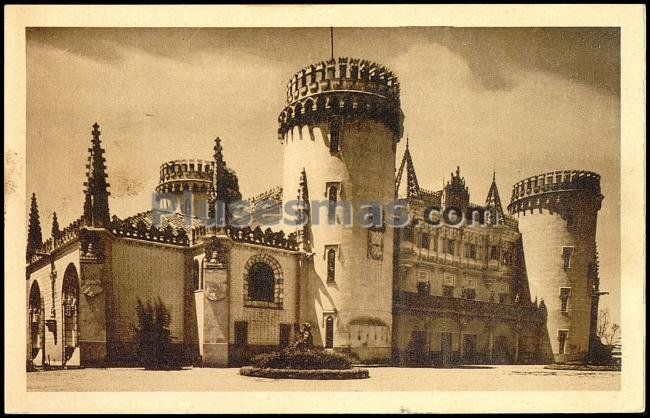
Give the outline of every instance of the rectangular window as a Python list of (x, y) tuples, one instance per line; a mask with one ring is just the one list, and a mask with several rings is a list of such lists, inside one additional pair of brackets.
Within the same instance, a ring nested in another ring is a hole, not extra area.
[(509, 298), (509, 294), (507, 293), (500, 293), (499, 296), (499, 303), (503, 304), (507, 303)]
[(247, 345), (248, 341), (248, 323), (245, 321), (235, 321), (234, 326), (235, 335), (235, 339), (234, 344), (237, 346)]
[(447, 239), (446, 252), (447, 254), (454, 255), (455, 251), (455, 243), (453, 239)]
[(449, 274), (445, 274), (443, 278), (443, 285), (445, 286), (449, 286), (454, 287), (455, 285), (455, 278), (454, 276)]
[(279, 346), (282, 347), (288, 347), (289, 345), (291, 328), (291, 324), (280, 324), (279, 333)]
[(573, 251), (573, 247), (563, 247), (562, 252), (563, 261), (564, 267), (565, 270), (571, 268), (571, 259)]
[(499, 260), (499, 256), (500, 250), (499, 252), (499, 248), (500, 247), (492, 245), (494, 246), (491, 246), (490, 255), (490, 259), (493, 260)]
[(443, 290), (443, 297), (450, 297), (448, 298), (454, 297), (453, 292), (454, 294), (454, 287), (445, 285), (442, 290)]
[(476, 244), (469, 243), (469, 258), (472, 259), (477, 259)]
[(427, 233), (423, 233), (421, 236), (421, 238), (420, 247), (424, 249), (429, 249), (430, 243), (430, 235)]
[(560, 288), (561, 307), (561, 311), (564, 312), (568, 312), (568, 304), (570, 293), (571, 288)]
[(558, 330), (559, 353), (560, 354), (565, 354), (566, 340), (567, 342), (568, 336), (568, 330)]
[(472, 288), (467, 288), (463, 290), (463, 294), (462, 297), (465, 299), (473, 300), (476, 299), (476, 290)]

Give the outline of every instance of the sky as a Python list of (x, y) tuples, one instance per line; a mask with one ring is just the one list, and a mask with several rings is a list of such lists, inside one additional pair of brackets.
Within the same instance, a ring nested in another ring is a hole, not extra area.
[[(180, 158), (211, 158), (214, 137), (221, 136), (227, 165), (236, 171), (243, 196), (255, 195), (281, 183), (282, 148), (277, 138), (277, 117), (284, 106), (288, 78), (307, 65), (330, 58), (330, 28), (27, 28), (27, 190), (37, 194), (44, 239), (50, 236), (52, 211), (56, 211), (61, 228), (78, 218), (82, 211), (85, 170), (93, 123), (99, 122), (107, 160), (111, 213), (123, 218), (149, 209), (162, 162)], [(500, 28), (402, 27), (398, 28), (334, 28), (334, 55), (364, 58), (386, 65), (399, 77), (405, 130), (421, 188), (439, 190), (459, 165), (474, 203), (484, 202), (495, 170), (502, 202), (509, 203), (512, 185), (523, 178), (548, 171), (575, 169), (599, 172), (604, 198), (598, 220), (597, 241), (600, 257), (601, 289), (611, 293), (600, 300), (616, 323), (620, 318), (620, 34), (618, 28)], [(402, 140), (397, 149), (399, 163), (406, 142)]]

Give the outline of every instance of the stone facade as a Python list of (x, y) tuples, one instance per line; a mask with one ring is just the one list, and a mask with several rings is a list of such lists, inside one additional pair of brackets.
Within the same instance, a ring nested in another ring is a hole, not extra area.
[[(386, 68), (367, 61), (343, 58), (313, 65), (297, 73), (288, 83), (286, 107), (280, 112), (278, 135), (284, 150), (283, 183), (249, 200), (255, 203), (265, 201), (279, 206), (292, 200), (305, 204), (295, 213), (306, 222), (298, 226), (284, 223), (274, 230), (255, 221), (249, 226), (232, 225), (233, 212), (216, 208), (215, 203), (241, 200), (236, 172), (226, 164), (219, 138), (215, 140), (213, 160), (181, 159), (163, 163), (157, 191), (166, 204), (124, 219), (109, 215), (105, 158), (98, 124), (93, 125), (83, 212), (79, 219), (62, 229), (53, 228), (52, 237), (43, 243), (35, 195), (31, 204), (26, 274), (27, 360), (38, 366), (120, 366), (137, 364), (135, 333), (137, 300), (159, 300), (170, 310), (172, 343), (182, 363), (216, 367), (245, 364), (252, 355), (286, 346), (293, 341), (301, 323), (310, 322), (315, 345), (348, 353), (360, 361), (412, 365), (444, 365), (456, 363), (516, 363), (548, 361), (553, 350), (547, 334), (557, 325), (556, 307), (546, 294), (565, 281), (571, 282), (570, 340), (583, 353), (585, 333), (590, 321), (587, 288), (578, 284), (583, 276), (557, 275), (543, 291), (553, 317), (546, 328), (546, 306), (530, 297), (526, 264), (533, 264), (534, 285), (540, 283), (539, 275), (553, 274), (557, 260), (538, 260), (538, 246), (574, 245), (574, 265), (582, 274), (590, 261), (592, 234), (562, 233), (556, 215), (532, 215), (520, 234), (518, 219), (503, 213), (495, 181), (483, 206), (472, 204), (459, 168), (444, 189), (435, 193), (419, 187), (408, 147), (395, 180), (395, 149), (403, 131), (397, 78)], [(362, 201), (389, 204), (403, 186), (413, 224), (399, 231), (384, 220), (367, 229), (357, 223)], [(427, 206), (482, 208), (501, 223), (486, 225), (430, 227), (422, 218)], [(595, 209), (576, 222), (595, 226)], [(557, 231), (558, 241), (540, 235), (545, 226)], [(348, 225), (344, 202), (351, 203), (352, 225)], [(521, 208), (519, 196), (509, 206), (514, 214)]]

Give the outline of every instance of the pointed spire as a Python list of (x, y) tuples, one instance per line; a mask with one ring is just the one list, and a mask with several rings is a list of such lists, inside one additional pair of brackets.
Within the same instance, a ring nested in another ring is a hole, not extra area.
[(42, 235), (40, 223), (40, 219), (36, 197), (35, 193), (33, 193), (31, 199), (30, 213), (29, 217), (28, 236), (26, 256), (27, 263), (29, 262), (38, 249), (42, 246)]
[(407, 136), (407, 142), (406, 149), (401, 162), (396, 181), (396, 195), (399, 191), (405, 167), (407, 171), (406, 186), (406, 198), (417, 198), (420, 194), (420, 189), (411, 156)]
[(311, 247), (309, 237), (309, 223), (308, 219), (310, 215), (309, 193), (308, 188), (306, 171), (304, 167), (300, 176), (297, 200), (303, 204), (303, 209), (300, 210), (299, 215), (300, 216), (299, 220), (305, 223), (298, 231), (298, 242), (301, 244), (304, 251), (311, 252)]
[(52, 237), (53, 242), (55, 243), (60, 240), (61, 234), (61, 233), (56, 213), (57, 212), (53, 212), (52, 225), (51, 235)]
[(486, 200), (486, 207), (493, 208), (501, 215), (503, 215), (503, 209), (500, 198), (498, 190), (496, 183), (496, 176), (494, 171), (493, 173), (493, 180), (488, 193)]
[(88, 149), (89, 153), (87, 168), (87, 180), (84, 184), (85, 188), (84, 217), (86, 226), (98, 227), (99, 228), (107, 227), (110, 221), (108, 198), (110, 192), (108, 191), (109, 185), (106, 180), (107, 178), (105, 160), (104, 155), (105, 151), (101, 146), (99, 126), (96, 122), (93, 126), (91, 148)]

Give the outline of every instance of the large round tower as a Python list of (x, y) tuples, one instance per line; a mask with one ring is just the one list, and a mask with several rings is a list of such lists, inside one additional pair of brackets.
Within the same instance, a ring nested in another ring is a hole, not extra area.
[(581, 359), (588, 353), (592, 328), (592, 305), (597, 298), (596, 239), (597, 213), (601, 206), (600, 175), (586, 171), (555, 171), (531, 177), (514, 184), (508, 211), (518, 217), (522, 239), (531, 297), (543, 300), (548, 313), (547, 320), (548, 337), (555, 362)]
[[(283, 198), (285, 203), (296, 198), (310, 202), (308, 226), (299, 230), (303, 248), (311, 254), (304, 263), (301, 284), (301, 322), (311, 323), (315, 344), (353, 353), (361, 359), (389, 359), (391, 349), (393, 256), (393, 229), (389, 224), (369, 229), (357, 222), (362, 202), (375, 202), (385, 205), (395, 198), (395, 158), (396, 144), (402, 136), (403, 115), (400, 108), (399, 85), (396, 77), (383, 66), (363, 60), (340, 58), (309, 66), (291, 77), (287, 90), (287, 102), (279, 117), (279, 138), (284, 145)], [(351, 226), (347, 215), (352, 211)]]

